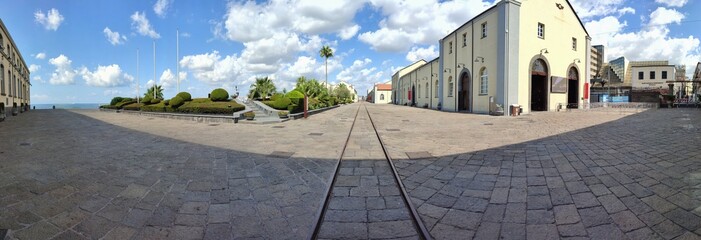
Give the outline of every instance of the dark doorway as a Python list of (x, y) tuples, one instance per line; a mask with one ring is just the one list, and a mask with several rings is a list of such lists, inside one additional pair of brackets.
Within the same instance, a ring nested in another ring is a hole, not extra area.
[(537, 59), (533, 64), (531, 75), (531, 96), (530, 107), (531, 111), (547, 111), (548, 105), (548, 85), (547, 87), (548, 69), (547, 64), (541, 59)]
[(460, 111), (464, 111), (471, 112), (470, 105), (470, 92), (471, 83), (469, 74), (465, 73), (463, 73), (461, 77), (460, 83), (460, 87), (458, 95), (458, 110)]
[(415, 86), (412, 86), (411, 95), (410, 93), (411, 99), (411, 106), (416, 106), (416, 90)]
[(578, 108), (579, 98), (579, 87), (578, 89), (579, 83), (579, 77), (578, 72), (576, 68), (573, 67), (569, 69), (568, 76), (568, 101), (567, 108), (574, 108), (574, 109)]

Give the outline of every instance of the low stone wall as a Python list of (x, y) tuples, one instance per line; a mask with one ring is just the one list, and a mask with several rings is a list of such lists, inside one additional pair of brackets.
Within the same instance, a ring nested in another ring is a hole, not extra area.
[(187, 114), (167, 113), (148, 112), (138, 111), (122, 110), (116, 112), (121, 112), (121, 113), (151, 117), (157, 117), (170, 119), (183, 120), (187, 120), (202, 123), (238, 123), (239, 117), (231, 116), (204, 115)]
[[(311, 115), (323, 112), (327, 110), (333, 109), (342, 106), (340, 105), (336, 105), (334, 106), (318, 109), (308, 111), (308, 115), (311, 116)], [(289, 114), (289, 118), (292, 119), (297, 120), (295, 119), (303, 118), (304, 116), (304, 112), (299, 112), (301, 113)]]

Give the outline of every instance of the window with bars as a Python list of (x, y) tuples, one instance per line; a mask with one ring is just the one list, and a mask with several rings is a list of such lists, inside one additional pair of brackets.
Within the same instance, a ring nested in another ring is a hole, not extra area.
[(577, 51), (577, 40), (576, 38), (572, 38), (572, 50)]
[(539, 38), (544, 39), (545, 27), (546, 26), (542, 23), (538, 23), (538, 27), (537, 32)]
[(487, 36), (487, 23), (485, 22), (486, 23), (482, 23), (481, 28), (482, 31), (481, 32), (482, 38), (486, 38)]
[(448, 82), (448, 97), (452, 97), (453, 95), (454, 87), (454, 83), (452, 77), (453, 76), (449, 77)]
[(462, 35), (462, 39), (463, 45), (461, 46), (466, 47), (467, 45), (467, 33), (463, 33)]
[(480, 95), (484, 95), (488, 94), (488, 72), (486, 68), (482, 68), (480, 72)]

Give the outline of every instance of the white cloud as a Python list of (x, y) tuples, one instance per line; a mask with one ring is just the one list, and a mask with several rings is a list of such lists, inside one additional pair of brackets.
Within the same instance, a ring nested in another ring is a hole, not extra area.
[(408, 53), (406, 56), (406, 59), (411, 62), (415, 62), (422, 59), (428, 61), (430, 61), (439, 56), (439, 54), (437, 50), (436, 49), (436, 45), (431, 45), (430, 47), (424, 48), (412, 47), (412, 48)]
[(405, 52), (416, 44), (434, 44), (441, 38), (486, 9), (492, 3), (479, 0), (453, 1), (439, 1), (435, 0), (417, 1), (391, 0), (370, 0), (371, 5), (380, 10), (383, 18), (379, 23), (379, 30), (361, 33), (358, 37), (361, 41), (371, 46), (374, 50), (382, 52)]
[(48, 95), (44, 94), (32, 94), (31, 97), (32, 100), (35, 101), (46, 101), (50, 99), (50, 97)]
[(60, 14), (58, 10), (54, 8), (52, 8), (45, 14), (40, 10), (34, 13), (35, 21), (43, 25), (46, 30), (51, 30), (56, 31), (64, 20), (64, 17)]
[(649, 24), (652, 25), (664, 25), (672, 23), (679, 23), (684, 19), (684, 15), (681, 13), (673, 9), (668, 9), (661, 7), (660, 7), (651, 13), (650, 18)]
[(107, 26), (103, 31), (104, 34), (108, 41), (113, 45), (118, 45), (123, 44), (127, 41), (127, 37), (122, 35), (118, 32), (114, 32), (110, 30)]
[(154, 11), (159, 17), (164, 18), (170, 5), (173, 2), (170, 0), (159, 0), (154, 4), (153, 9)]
[(635, 14), (636, 12), (637, 11), (633, 8), (629, 7), (624, 7), (626, 8), (618, 9), (618, 11), (617, 11), (620, 16), (627, 14)]
[(140, 35), (144, 36), (148, 36), (154, 39), (156, 39), (160, 38), (160, 35), (156, 32), (155, 31), (149, 21), (146, 17), (145, 13), (141, 12), (141, 13), (137, 11), (132, 14), (131, 17), (132, 22), (132, 26)]
[(607, 16), (615, 13), (619, 13), (623, 7), (625, 0), (600, 0), (596, 1), (586, 0), (571, 0), (570, 2), (580, 18), (585, 19), (589, 19), (594, 17)]
[(656, 3), (660, 4), (664, 4), (670, 7), (682, 7), (689, 1), (687, 0), (655, 0)]
[(600, 33), (592, 32), (593, 44), (602, 44), (606, 46), (606, 59), (613, 59), (623, 56), (632, 61), (667, 60), (672, 64), (679, 65), (687, 65), (687, 74), (690, 75), (696, 64), (691, 64), (701, 60), (701, 42), (698, 38), (691, 35), (687, 37), (670, 36), (669, 24), (678, 23), (684, 18), (683, 14), (676, 11), (663, 8), (659, 8), (650, 14), (649, 21), (641, 23), (644, 27), (638, 31), (625, 32), (624, 27), (628, 24), (625, 22), (621, 23), (618, 19), (612, 16), (607, 17), (594, 21), (586, 22), (587, 29), (598, 29)]
[[(166, 69), (161, 75), (159, 79), (159, 84), (160, 86), (161, 84), (164, 89), (169, 89), (172, 87), (177, 86), (178, 79), (175, 77), (175, 73), (170, 70), (171, 69)], [(187, 77), (187, 73), (185, 72), (181, 72), (179, 73), (180, 79), (179, 78), (181, 86), (185, 80)]]
[(349, 27), (344, 28), (339, 32), (337, 36), (341, 38), (343, 40), (347, 40), (355, 36), (360, 29), (361, 27), (358, 25), (354, 25)]
[(134, 78), (128, 74), (122, 72), (120, 66), (116, 64), (111, 64), (113, 65), (103, 66), (99, 65), (95, 71), (90, 71), (84, 66), (80, 71), (81, 76), (86, 82), (87, 85), (97, 87), (112, 87), (125, 86), (134, 80)]
[(34, 72), (38, 71), (41, 67), (40, 65), (31, 64), (28, 69), (29, 69), (30, 72)]
[(49, 63), (55, 66), (56, 68), (49, 81), (50, 84), (55, 85), (69, 85), (74, 83), (75, 81), (74, 79), (78, 72), (72, 69), (71, 65), (72, 61), (62, 54), (57, 57), (49, 60)]
[(42, 52), (35, 55), (36, 60), (37, 59), (42, 59), (42, 60), (46, 58), (46, 54)]
[(384, 82), (388, 80), (389, 76), (388, 72), (383, 71), (379, 71), (376, 67), (372, 66), (372, 59), (366, 58), (362, 60), (355, 60), (351, 66), (343, 70), (337, 75), (336, 79), (344, 82), (351, 83), (358, 92), (362, 94), (363, 93), (377, 82)]
[(203, 54), (184, 56), (179, 63), (181, 67), (190, 71), (196, 79), (209, 84), (220, 84), (227, 81), (232, 81), (236, 79), (241, 70), (242, 64), (237, 56), (237, 55), (222, 57), (217, 50), (212, 52)]

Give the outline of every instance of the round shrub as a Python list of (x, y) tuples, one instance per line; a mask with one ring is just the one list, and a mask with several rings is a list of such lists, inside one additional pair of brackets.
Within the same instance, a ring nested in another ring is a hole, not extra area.
[(210, 95), (210, 99), (213, 101), (224, 101), (228, 100), (228, 97), (229, 95), (227, 91), (221, 88), (217, 88), (212, 91)]
[(152, 104), (156, 104), (161, 102), (161, 99), (155, 98), (157, 99), (151, 99), (150, 102)]
[(191, 94), (187, 92), (181, 92), (176, 95), (177, 96), (181, 98), (185, 101), (191, 101), (192, 99)]
[(125, 99), (121, 97), (115, 97), (111, 100), (110, 105), (114, 106), (115, 105)]
[(291, 103), (292, 103), (290, 98), (286, 97), (283, 97), (279, 98), (273, 102), (273, 107), (278, 110), (286, 110)]
[(180, 96), (179, 95), (174, 97), (170, 100), (170, 106), (177, 108), (178, 107), (184, 104), (185, 100)]
[(297, 99), (304, 98), (304, 94), (297, 90), (294, 90), (290, 92), (285, 96), (291, 99)]
[(146, 104), (150, 104), (151, 100), (153, 99), (152, 96), (148, 95), (144, 97), (143, 97), (140, 102)]
[(280, 93), (276, 93), (271, 97), (271, 101), (277, 101), (279, 99), (284, 97), (285, 95)]

